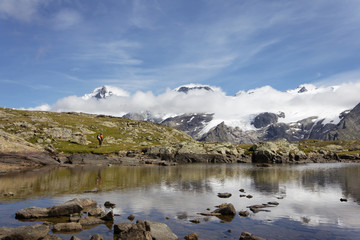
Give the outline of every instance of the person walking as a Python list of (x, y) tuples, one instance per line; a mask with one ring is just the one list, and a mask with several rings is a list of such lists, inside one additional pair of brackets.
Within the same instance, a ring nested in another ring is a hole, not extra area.
[(99, 146), (101, 146), (103, 141), (103, 134), (101, 133), (97, 135), (97, 138), (99, 142)]

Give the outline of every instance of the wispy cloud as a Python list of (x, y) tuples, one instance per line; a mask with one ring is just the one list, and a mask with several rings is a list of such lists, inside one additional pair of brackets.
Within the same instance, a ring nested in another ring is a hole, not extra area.
[(54, 22), (55, 29), (60, 30), (65, 30), (81, 22), (82, 17), (81, 17), (80, 13), (74, 10), (70, 9), (63, 9), (58, 12), (55, 15), (53, 19), (53, 24)]
[(102, 64), (107, 63), (107, 64), (130, 65), (138, 65), (142, 63), (142, 60), (132, 56), (130, 52), (131, 50), (140, 48), (141, 45), (138, 43), (125, 40), (110, 42), (100, 43), (90, 43), (86, 44), (81, 48), (79, 52), (78, 52), (73, 55), (75, 59), (78, 59), (86, 61), (96, 61)]
[(46, 4), (46, 3), (50, 1), (42, 0), (1, 0), (0, 3), (0, 17), (5, 18), (13, 18), (17, 20), (22, 21), (29, 22), (38, 19), (39, 7)]

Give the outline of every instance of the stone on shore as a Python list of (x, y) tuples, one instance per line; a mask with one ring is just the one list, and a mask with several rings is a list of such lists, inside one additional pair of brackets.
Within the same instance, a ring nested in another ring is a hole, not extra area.
[(41, 224), (37, 224), (35, 225), (23, 226), (16, 228), (14, 228), (0, 227), (0, 239), (22, 239), (31, 240), (44, 239), (48, 234), (50, 230), (49, 226), (47, 225)]

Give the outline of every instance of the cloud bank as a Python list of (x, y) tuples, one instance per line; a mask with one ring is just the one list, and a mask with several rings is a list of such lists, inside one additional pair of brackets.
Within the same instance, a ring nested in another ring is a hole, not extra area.
[(97, 99), (88, 94), (81, 97), (75, 96), (71, 96), (60, 99), (53, 105), (43, 105), (32, 109), (35, 110), (43, 110), (59, 112), (80, 112), (118, 116), (122, 116), (127, 113), (142, 112), (149, 111), (157, 116), (166, 117), (188, 113), (214, 113), (214, 119), (206, 128), (210, 128), (223, 121), (228, 125), (245, 129), (249, 129), (253, 128), (250, 123), (253, 118), (258, 114), (264, 112), (285, 113), (285, 118), (280, 118), (279, 121), (284, 122), (294, 122), (312, 116), (318, 116), (319, 120), (325, 118), (327, 122), (337, 123), (341, 112), (351, 109), (360, 102), (360, 82), (350, 82), (339, 85), (327, 87), (316, 87), (310, 84), (304, 84), (293, 90), (284, 91), (279, 91), (269, 86), (266, 86), (247, 91), (240, 91), (234, 96), (229, 96), (218, 87), (211, 87), (214, 91), (207, 91), (203, 89), (192, 90), (187, 93), (180, 92), (168, 89), (163, 94), (155, 95), (151, 92), (145, 92), (139, 91), (131, 95), (127, 92), (121, 89), (115, 87), (107, 86), (107, 89), (113, 92), (113, 95), (103, 99)]

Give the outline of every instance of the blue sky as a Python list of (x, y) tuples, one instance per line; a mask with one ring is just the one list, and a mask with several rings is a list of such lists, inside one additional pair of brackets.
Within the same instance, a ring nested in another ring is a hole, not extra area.
[(268, 85), (279, 90), (294, 88), (303, 83), (314, 83), (327, 85), (360, 80), (360, 0), (304, 0), (300, 1), (262, 0), (177, 0), (129, 0), (0, 0), (0, 107), (33, 107), (44, 103), (53, 104), (59, 99), (72, 95), (81, 96), (102, 85), (112, 85), (133, 93), (137, 91), (150, 91), (156, 95), (170, 88), (189, 83), (207, 84), (220, 87), (228, 95), (232, 95), (241, 90), (246, 90)]

